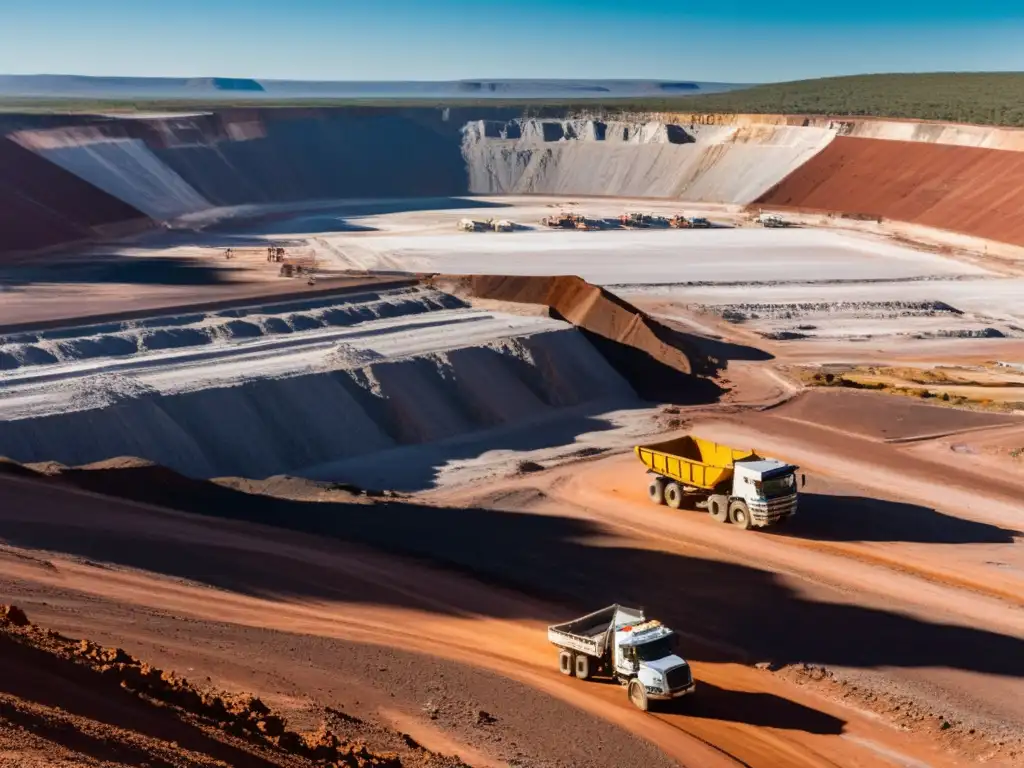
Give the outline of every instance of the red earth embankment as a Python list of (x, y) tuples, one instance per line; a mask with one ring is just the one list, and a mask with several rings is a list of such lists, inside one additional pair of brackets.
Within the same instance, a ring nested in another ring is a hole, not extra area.
[(140, 211), (106, 193), (6, 138), (0, 139), (0, 255), (33, 250), (91, 238), (100, 235), (119, 235), (141, 230), (151, 225), (151, 221)]
[(823, 150), (756, 201), (755, 205), (865, 214), (934, 227), (1013, 244), (1024, 245), (1024, 215), (1020, 203), (1020, 191), (1024, 186), (1024, 152), (902, 141), (838, 137)]
[(317, 764), (350, 768), (400, 768), (404, 763), (398, 755), (373, 753), (362, 743), (337, 737), (324, 723), (317, 732), (301, 733), (290, 729), (286, 720), (252, 695), (235, 695), (209, 687), (200, 687), (172, 672), (156, 668), (118, 648), (106, 648), (87, 640), (74, 640), (33, 624), (17, 606), (0, 606), (0, 751), (15, 753), (19, 765), (92, 764), (96, 758), (108, 765), (155, 765), (172, 768), (229, 764), (254, 768), (311, 768)]
[(684, 336), (662, 325), (640, 310), (598, 286), (593, 285), (576, 276), (507, 276), (475, 275), (471, 276), (441, 276), (430, 281), (446, 288), (487, 300), (547, 306), (551, 314), (576, 326), (641, 397), (649, 400), (675, 402), (706, 402), (720, 395), (720, 389), (706, 376), (714, 371), (714, 362), (697, 353)]

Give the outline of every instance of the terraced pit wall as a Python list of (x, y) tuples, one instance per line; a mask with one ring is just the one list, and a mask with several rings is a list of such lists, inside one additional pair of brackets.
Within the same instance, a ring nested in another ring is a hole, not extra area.
[(544, 194), (666, 198), (692, 201), (859, 213), (919, 223), (1023, 245), (1021, 215), (1012, 205), (1012, 192), (1024, 179), (1019, 153), (1024, 147), (1024, 131), (903, 121), (766, 115), (647, 114), (605, 120), (598, 117), (524, 118), (515, 110), (493, 108), (437, 109), (346, 108), (332, 109), (227, 110), (192, 116), (130, 119), (50, 116), (46, 120), (8, 117), (1, 121), (0, 195), (5, 203), (0, 255), (139, 228), (220, 207), (297, 202), (321, 199), (454, 197), (468, 195)]
[(861, 214), (923, 225), (1024, 247), (1024, 209), (1021, 205), (1021, 191), (1024, 187), (1024, 151), (943, 144), (839, 136), (818, 154), (758, 199), (756, 204), (772, 208)]
[[(0, 340), (0, 449), (0, 454), (21, 462), (54, 461), (75, 466), (121, 456), (139, 456), (193, 477), (238, 476), (263, 477), (288, 472), (366, 483), (366, 473), (355, 460), (407, 447), (441, 442), (479, 431), (530, 424), (541, 435), (540, 422), (559, 417), (565, 409), (619, 407), (637, 402), (632, 387), (573, 326), (549, 318), (496, 315), (470, 308), (462, 299), (439, 291), (416, 287), (232, 309), (12, 334)], [(409, 457), (375, 465), (396, 477), (409, 472)], [(435, 461), (442, 466), (452, 449), (438, 448)]]

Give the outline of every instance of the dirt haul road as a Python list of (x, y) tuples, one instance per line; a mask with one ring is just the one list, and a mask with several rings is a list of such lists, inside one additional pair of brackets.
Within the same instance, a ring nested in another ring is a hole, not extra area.
[[(545, 622), (565, 616), (567, 610), (461, 576), (304, 535), (169, 512), (25, 479), (0, 478), (0, 535), (8, 544), (0, 553), (3, 590), (46, 626), (101, 642), (111, 642), (190, 676), (207, 675), (228, 689), (255, 690), (269, 702), (298, 709), (311, 697), (356, 715), (397, 723), (428, 748), (455, 750), (475, 765), (498, 765), (509, 759), (508, 741), (515, 743), (522, 762), (531, 765), (620, 765), (639, 758), (652, 765), (670, 764), (643, 745), (650, 742), (676, 765), (881, 765), (890, 764), (965, 765), (916, 735), (898, 732), (865, 713), (807, 692), (768, 673), (732, 662), (697, 662), (700, 696), (671, 711), (646, 716), (630, 707), (621, 689), (559, 677), (543, 630)], [(489, 739), (476, 728), (424, 714), (424, 697), (443, 704), (446, 696), (462, 707), (478, 706), (497, 716), (502, 739)], [(503, 684), (474, 669), (489, 670), (510, 679)], [(599, 727), (593, 717), (614, 723), (618, 728)]]
[[(536, 553), (540, 562), (554, 560), (576, 571), (557, 582), (562, 593), (608, 595), (665, 607), (660, 612), (670, 624), (713, 639), (711, 650), (692, 645), (687, 649), (694, 658), (720, 658), (724, 649), (737, 646), (750, 662), (769, 660), (791, 672), (787, 665), (824, 664), (842, 681), (841, 696), (856, 698), (891, 722), (935, 732), (935, 739), (953, 741), (982, 760), (986, 749), (969, 743), (985, 728), (995, 735), (993, 745), (1017, 731), (1024, 718), (1022, 679), (1024, 561), (1019, 544), (1021, 477), (935, 463), (916, 443), (906, 449), (830, 427), (802, 423), (782, 410), (696, 421), (697, 433), (735, 445), (754, 445), (764, 453), (796, 462), (811, 474), (798, 518), (777, 532), (749, 534), (714, 523), (704, 514), (653, 507), (647, 499), (643, 467), (630, 454), (564, 467), (483, 492), (437, 494), (444, 503), (576, 518), (601, 525), (601, 533), (579, 526), (600, 540), (612, 575), (602, 576), (604, 565), (573, 545)], [(963, 433), (959, 439), (985, 444), (1003, 431), (1020, 432), (1013, 426)], [(615, 545), (614, 535), (642, 541), (649, 552), (644, 558)], [(645, 571), (643, 586), (624, 575), (634, 569)], [(921, 710), (918, 723), (902, 719), (914, 709)], [(1003, 755), (1011, 765), (1020, 761), (1020, 753)], [(898, 416), (880, 407), (880, 421)], [(938, 712), (956, 724), (942, 728)]]

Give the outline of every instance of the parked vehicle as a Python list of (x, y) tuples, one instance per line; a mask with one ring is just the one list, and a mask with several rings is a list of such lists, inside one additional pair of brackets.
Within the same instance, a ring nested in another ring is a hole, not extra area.
[(769, 214), (761, 213), (755, 220), (756, 222), (767, 228), (784, 228), (790, 226), (790, 224), (780, 216), (776, 214)]

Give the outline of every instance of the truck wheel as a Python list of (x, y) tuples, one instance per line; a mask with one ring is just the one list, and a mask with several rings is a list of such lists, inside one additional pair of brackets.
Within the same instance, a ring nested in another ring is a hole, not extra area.
[(664, 491), (664, 497), (666, 505), (673, 509), (679, 510), (682, 505), (683, 494), (680, 486), (673, 482), (666, 485)]
[(720, 495), (712, 495), (708, 501), (708, 511), (711, 518), (717, 522), (724, 523), (728, 523), (730, 518), (728, 508), (728, 502), (727, 497)]
[(746, 530), (752, 527), (752, 522), (749, 510), (745, 502), (741, 501), (733, 501), (729, 507), (729, 518), (734, 525), (744, 530)]
[(583, 655), (577, 655), (575, 658), (575, 676), (581, 680), (587, 680), (590, 676), (590, 657)]
[(639, 680), (635, 679), (629, 683), (628, 692), (629, 699), (636, 707), (642, 711), (648, 711), (649, 707), (648, 699), (644, 685)]
[(664, 480), (660, 478), (655, 478), (650, 481), (648, 492), (649, 492), (649, 498), (656, 504), (660, 505), (665, 503), (664, 493), (665, 487)]
[(573, 675), (574, 671), (574, 654), (567, 650), (561, 650), (559, 653), (559, 669), (562, 674), (569, 676)]

